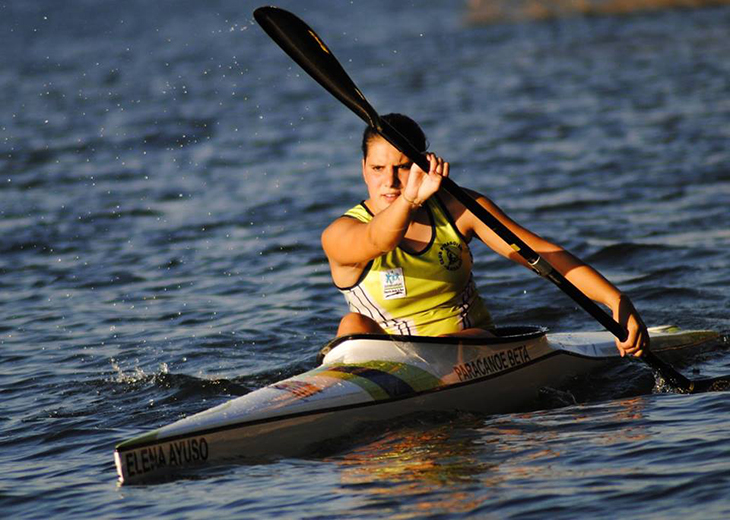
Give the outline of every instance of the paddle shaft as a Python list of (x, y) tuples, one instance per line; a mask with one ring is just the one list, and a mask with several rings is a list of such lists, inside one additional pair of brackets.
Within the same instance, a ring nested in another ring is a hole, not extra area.
[[(277, 44), (315, 80), (393, 145), (417, 164), (423, 171), (429, 171), (429, 162), (426, 156), (390, 125), (381, 119), (319, 36), (305, 23), (291, 12), (275, 7), (260, 7), (253, 14), (260, 25)], [(627, 330), (610, 316), (495, 217), (449, 178), (444, 178), (441, 186), (453, 196), (503, 240), (530, 265), (537, 274), (553, 283), (621, 341), (625, 341), (628, 336)], [(683, 391), (693, 391), (694, 384), (649, 351), (645, 351), (641, 359), (657, 371), (669, 382)]]

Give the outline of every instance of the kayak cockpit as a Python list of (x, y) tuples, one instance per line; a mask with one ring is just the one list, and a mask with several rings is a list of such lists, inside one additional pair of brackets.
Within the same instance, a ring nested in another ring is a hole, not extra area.
[(317, 365), (321, 365), (328, 354), (341, 345), (351, 343), (355, 340), (371, 340), (386, 344), (390, 343), (399, 344), (408, 343), (413, 344), (455, 346), (461, 345), (484, 346), (496, 346), (514, 342), (535, 340), (547, 334), (548, 328), (533, 326), (510, 326), (506, 327), (500, 327), (493, 330), (494, 336), (474, 337), (428, 336), (402, 335), (374, 334), (354, 334), (338, 337), (326, 344), (319, 352), (317, 358)]

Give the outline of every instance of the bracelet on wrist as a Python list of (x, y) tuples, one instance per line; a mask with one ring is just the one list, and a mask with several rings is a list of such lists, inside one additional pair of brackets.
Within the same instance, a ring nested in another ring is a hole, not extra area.
[(422, 206), (422, 203), (418, 203), (414, 200), (411, 200), (406, 197), (405, 193), (402, 193), (401, 196), (407, 203), (414, 207), (418, 208)]

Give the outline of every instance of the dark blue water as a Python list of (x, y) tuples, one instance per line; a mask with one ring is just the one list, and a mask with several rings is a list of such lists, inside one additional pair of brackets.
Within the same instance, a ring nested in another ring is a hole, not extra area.
[[(653, 377), (643, 366), (628, 362), (534, 405), (535, 412), (500, 416), (427, 417), (372, 429), (325, 455), (216, 470), (203, 478), (144, 487), (118, 487), (111, 454), (117, 442), (314, 366), (314, 354), (332, 336), (345, 303), (331, 285), (318, 234), (330, 221), (364, 196), (357, 153), (362, 123), (301, 72), (252, 22), (253, 1), (33, 1), (0, 3), (0, 507), (8, 518), (200, 518), (204, 517), (377, 518), (445, 517), (524, 518), (722, 518), (730, 515), (729, 401), (724, 393), (687, 396), (652, 393)], [(285, 2), (319, 32), (378, 111), (405, 111), (423, 123), (434, 149), (451, 161), (456, 182), (486, 193), (519, 221), (581, 255), (632, 296), (648, 323), (730, 331), (730, 8), (720, 8), (471, 27), (464, 23), (464, 6), (450, 2), (326, 1), (312, 3)], [(477, 246), (476, 279), (499, 324), (539, 324), (557, 330), (590, 330), (598, 327), (551, 285)], [(671, 361), (692, 378), (730, 373), (726, 340), (699, 351), (675, 354)]]

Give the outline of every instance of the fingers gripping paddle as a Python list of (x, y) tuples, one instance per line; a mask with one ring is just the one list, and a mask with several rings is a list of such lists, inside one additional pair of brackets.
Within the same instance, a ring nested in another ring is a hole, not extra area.
[[(254, 13), (255, 19), (266, 32), (302, 69), (394, 146), (405, 154), (425, 171), (429, 171), (429, 162), (426, 156), (415, 148), (408, 140), (378, 115), (319, 36), (304, 22), (295, 15), (283, 9), (271, 6), (258, 8)], [(552, 282), (590, 314), (622, 342), (629, 336), (627, 330), (606, 313), (497, 219), (449, 178), (444, 178), (441, 185), (445, 189), (527, 261), (536, 273)], [(678, 391), (689, 393), (720, 389), (730, 386), (730, 378), (721, 378), (691, 381), (654, 355), (651, 351), (646, 351), (641, 358)]]

